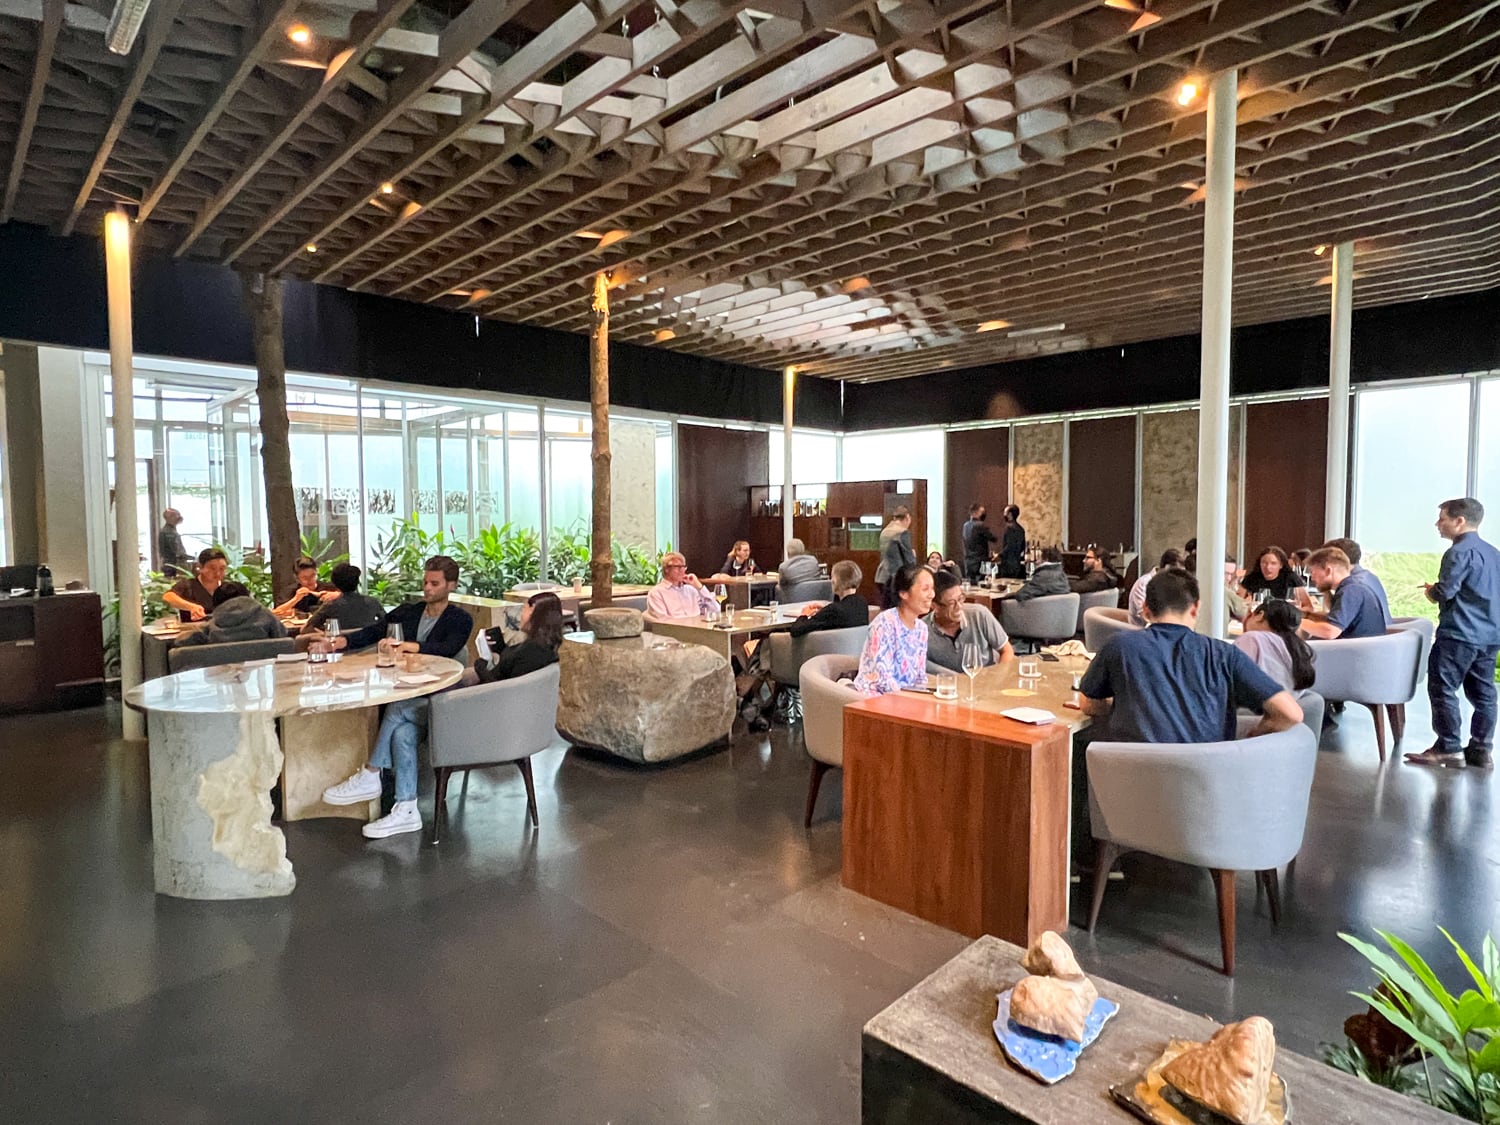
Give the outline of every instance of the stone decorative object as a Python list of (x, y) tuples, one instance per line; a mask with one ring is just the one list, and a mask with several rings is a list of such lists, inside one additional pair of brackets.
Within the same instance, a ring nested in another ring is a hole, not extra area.
[(1028, 949), (1023, 960), (1023, 966), (1028, 972), (1039, 976), (1068, 977), (1082, 977), (1083, 973), (1074, 955), (1064, 939), (1051, 930), (1042, 933)]
[(1015, 1022), (1034, 1031), (1080, 1043), (1083, 1039), (1088, 1018), (1098, 997), (1097, 990), (1082, 972), (1070, 948), (1062, 938), (1052, 931), (1045, 931), (1035, 940), (1024, 957), (1023, 965), (1031, 974), (1016, 984), (1010, 1006), (1010, 1015)]
[[(650, 647), (641, 636), (605, 640), (566, 638), (560, 650), (560, 690), (556, 724), (559, 733), (573, 744), (605, 751), (639, 763), (662, 762), (688, 754), (729, 737), (735, 713), (734, 679), (729, 663), (706, 646)], [(613, 609), (589, 612), (590, 624), (595, 624), (594, 615), (630, 613), (639, 621), (639, 612)]]
[(1276, 1049), (1273, 1026), (1264, 1017), (1252, 1016), (1242, 1021), (1222, 1027), (1205, 1043), (1190, 1048), (1162, 1067), (1161, 1077), (1173, 1087), (1199, 1103), (1241, 1125), (1259, 1125), (1265, 1114)]
[(587, 624), (598, 641), (639, 637), (643, 634), (644, 616), (639, 610), (617, 607), (602, 607), (586, 611), (584, 615)]
[[(412, 670), (436, 675), (430, 684), (402, 684), (395, 669), (377, 669), (374, 651), (346, 655), (338, 664), (312, 667), (302, 663), (265, 662), (198, 669), (147, 681), (128, 692), (125, 703), (148, 713), (155, 888), (158, 893), (199, 900), (289, 895), (296, 882), (282, 831), (271, 825), (270, 789), (281, 777), (286, 817), (368, 814), (365, 805), (337, 809), (321, 804), (321, 789), (346, 777), (368, 758), (373, 711), (378, 705), (425, 695), (456, 683), (463, 669), (457, 661), (421, 656)], [(284, 743), (277, 738), (278, 717)]]
[(1081, 1055), (1099, 1035), (1108, 1021), (1119, 1012), (1119, 1005), (1103, 997), (1096, 999), (1086, 1021), (1081, 1040), (1076, 1042), (1064, 1038), (1038, 1033), (1022, 1026), (1011, 1018), (1011, 1002), (1015, 989), (1000, 993), (997, 999), (997, 1014), (993, 1025), (996, 1038), (1008, 1060), (1019, 1069), (1046, 1085), (1054, 1085), (1070, 1075), (1076, 1070)]

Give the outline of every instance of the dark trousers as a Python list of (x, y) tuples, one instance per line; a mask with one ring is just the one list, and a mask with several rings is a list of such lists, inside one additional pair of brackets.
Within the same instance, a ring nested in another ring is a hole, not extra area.
[(1439, 635), (1435, 639), (1429, 658), (1428, 689), (1433, 729), (1437, 737), (1437, 748), (1444, 752), (1458, 752), (1462, 747), (1461, 716), (1456, 694), (1460, 687), (1474, 708), (1468, 750), (1474, 754), (1491, 754), (1497, 715), (1497, 693), (1494, 678), (1500, 646), (1476, 646)]

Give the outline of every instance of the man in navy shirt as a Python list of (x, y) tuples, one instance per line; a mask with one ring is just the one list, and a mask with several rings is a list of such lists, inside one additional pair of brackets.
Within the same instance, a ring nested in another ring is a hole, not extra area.
[(1330, 597), (1331, 604), (1327, 614), (1308, 613), (1301, 629), (1311, 639), (1357, 638), (1383, 635), (1389, 624), (1389, 615), (1383, 607), (1380, 597), (1368, 583), (1352, 578), (1350, 560), (1343, 551), (1334, 547), (1324, 547), (1313, 553), (1308, 561), (1309, 579), (1315, 587)]
[(1349, 580), (1365, 584), (1372, 590), (1380, 604), (1384, 620), (1387, 627), (1391, 624), (1391, 616), (1387, 595), (1382, 583), (1377, 575), (1361, 565), (1362, 549), (1357, 542), (1349, 538), (1343, 537), (1329, 540), (1322, 546), (1338, 548), (1344, 552), (1350, 563)]
[[(1493, 736), (1497, 717), (1497, 696), (1494, 678), (1500, 647), (1500, 552), (1476, 533), (1483, 518), (1483, 506), (1474, 498), (1460, 498), (1440, 504), (1436, 527), (1442, 537), (1453, 542), (1441, 560), (1438, 582), (1424, 586), (1427, 598), (1439, 606), (1439, 622), (1429, 660), (1428, 687), (1436, 743), (1425, 752), (1405, 756), (1413, 764), (1491, 769)], [(1460, 748), (1461, 718), (1455, 692), (1461, 686), (1473, 709), (1468, 747)]]
[(1175, 568), (1159, 572), (1147, 586), (1145, 614), (1151, 625), (1145, 630), (1118, 634), (1103, 646), (1080, 681), (1081, 710), (1097, 718), (1107, 718), (1107, 737), (1112, 741), (1155, 743), (1204, 743), (1233, 740), (1236, 730), (1236, 709), (1242, 707), (1263, 715), (1252, 736), (1287, 729), (1302, 721), (1302, 712), (1292, 695), (1259, 669), (1240, 648), (1194, 632), (1199, 606), (1199, 587), (1193, 576)]

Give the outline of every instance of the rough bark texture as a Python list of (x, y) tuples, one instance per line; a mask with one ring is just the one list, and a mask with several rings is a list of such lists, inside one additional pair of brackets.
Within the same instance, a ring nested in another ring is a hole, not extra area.
[(257, 383), (262, 466), (266, 500), (271, 573), (275, 596), (280, 597), (295, 584), (295, 564), (301, 549), (299, 521), (292, 479), (284, 360), (282, 279), (257, 273), (242, 275), (243, 296), (251, 319), (258, 376)]
[(606, 276), (601, 272), (595, 276), (591, 308), (590, 359), (590, 393), (592, 428), (592, 551), (590, 569), (592, 604), (596, 607), (610, 606), (612, 600), (611, 469), (612, 457), (609, 438), (609, 387), (608, 354), (609, 299)]

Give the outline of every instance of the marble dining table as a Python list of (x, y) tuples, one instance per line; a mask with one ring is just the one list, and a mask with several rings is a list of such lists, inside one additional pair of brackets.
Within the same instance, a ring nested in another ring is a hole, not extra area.
[(382, 705), (435, 693), (458, 682), (464, 666), (453, 659), (413, 654), (395, 668), (379, 668), (373, 648), (324, 665), (300, 659), (267, 660), (190, 670), (143, 682), (126, 693), (125, 704), (147, 713), (149, 745), (155, 890), (169, 896), (199, 899), (267, 897), (290, 894), (296, 882), (282, 830), (271, 823), (270, 789), (280, 778), (284, 821), (324, 816), (367, 819), (378, 812), (378, 801), (352, 806), (327, 806), (320, 797), (326, 787), (347, 777), (368, 760)]

